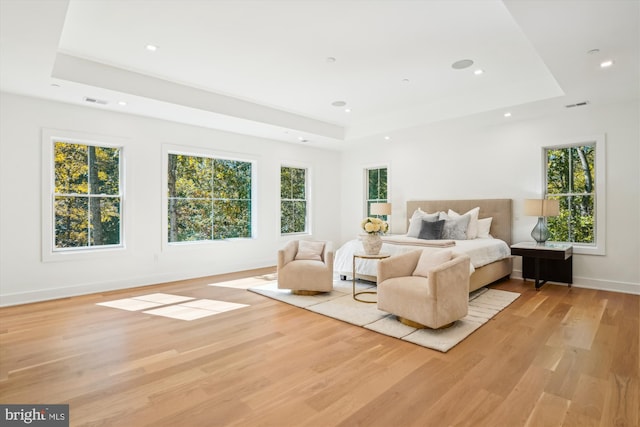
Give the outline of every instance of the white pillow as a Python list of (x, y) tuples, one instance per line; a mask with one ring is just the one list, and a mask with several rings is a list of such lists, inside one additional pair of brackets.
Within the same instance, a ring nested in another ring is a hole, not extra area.
[(478, 219), (478, 233), (477, 237), (480, 238), (491, 238), (491, 235), (489, 234), (491, 226), (492, 221), (492, 217), (487, 217), (489, 218), (484, 218)]
[(414, 213), (409, 221), (409, 225), (407, 233), (407, 237), (413, 237), (418, 238), (422, 227), (422, 220), (433, 221), (437, 220), (439, 214), (437, 213), (432, 214), (426, 213), (419, 208), (414, 211)]
[(445, 250), (437, 250), (435, 251), (423, 250), (416, 267), (412, 275), (415, 276), (419, 276), (428, 277), (428, 273), (433, 269), (438, 266), (452, 259), (452, 251), (447, 249)]
[(298, 244), (298, 250), (294, 260), (311, 260), (322, 261), (322, 254), (324, 250), (324, 242), (320, 242), (300, 240)]
[(476, 207), (461, 215), (454, 211), (449, 208), (448, 215), (449, 217), (454, 218), (465, 215), (470, 215), (470, 218), (466, 233), (468, 239), (474, 239), (478, 237), (478, 219), (480, 207)]

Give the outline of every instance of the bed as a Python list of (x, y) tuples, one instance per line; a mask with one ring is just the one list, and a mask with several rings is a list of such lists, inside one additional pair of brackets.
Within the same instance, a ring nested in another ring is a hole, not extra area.
[[(491, 237), (468, 240), (426, 240), (400, 235), (383, 236), (383, 245), (381, 251), (392, 255), (420, 249), (437, 251), (447, 247), (454, 251), (467, 253), (471, 258), (470, 292), (474, 290), (510, 276), (512, 269), (512, 258), (510, 254), (512, 214), (512, 199), (472, 199), (468, 200), (435, 200), (407, 201), (407, 224), (417, 208), (429, 213), (451, 210), (463, 214), (479, 206), (479, 218), (492, 218), (489, 233)], [(346, 243), (335, 252), (334, 271), (344, 280), (352, 277), (353, 253), (364, 251), (358, 238)], [(356, 278), (376, 282), (377, 260), (356, 259)]]

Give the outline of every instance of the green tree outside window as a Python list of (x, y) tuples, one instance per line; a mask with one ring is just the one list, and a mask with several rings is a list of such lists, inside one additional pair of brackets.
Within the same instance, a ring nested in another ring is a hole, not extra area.
[(119, 245), (121, 241), (121, 212), (122, 200), (120, 182), (120, 148), (115, 148), (57, 141), (54, 145), (54, 172), (55, 176), (53, 202), (54, 207), (55, 249), (80, 248)]
[(595, 214), (596, 210), (595, 159), (596, 152), (594, 144), (545, 149), (546, 163), (546, 198), (559, 200), (560, 213), (557, 217), (548, 217), (548, 226), (551, 235), (550, 240), (562, 242), (568, 242), (588, 244), (595, 244)]
[(168, 242), (179, 242), (213, 240), (232, 238), (248, 238), (252, 236), (251, 223), (252, 195), (252, 162), (176, 154), (169, 153), (168, 159)]
[(280, 175), (281, 179), (280, 191), (281, 209), (281, 234), (302, 233), (307, 232), (307, 170), (302, 168), (288, 167), (282, 166)]
[[(367, 197), (366, 204), (367, 204), (366, 208), (367, 216), (371, 216), (371, 203), (385, 203), (388, 201), (387, 182), (387, 168), (385, 167), (378, 168), (366, 169), (367, 186), (366, 191)], [(384, 215), (379, 217), (386, 221), (388, 216)]]

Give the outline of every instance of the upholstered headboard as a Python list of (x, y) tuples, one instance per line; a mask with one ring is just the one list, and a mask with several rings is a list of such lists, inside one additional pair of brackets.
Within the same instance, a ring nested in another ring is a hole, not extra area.
[(479, 218), (493, 217), (490, 233), (493, 237), (503, 240), (510, 245), (511, 241), (512, 213), (512, 199), (471, 199), (469, 200), (429, 200), (407, 201), (407, 222), (417, 208), (421, 208), (424, 212), (431, 213), (451, 209), (461, 214), (476, 207), (480, 207)]

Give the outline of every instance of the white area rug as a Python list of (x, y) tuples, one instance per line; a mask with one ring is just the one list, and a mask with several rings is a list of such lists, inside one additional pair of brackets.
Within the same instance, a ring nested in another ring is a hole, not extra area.
[[(470, 294), (468, 315), (455, 323), (452, 327), (440, 330), (418, 329), (400, 323), (394, 315), (377, 309), (377, 305), (355, 301), (352, 296), (352, 286), (351, 282), (335, 280), (333, 292), (309, 296), (293, 295), (290, 290), (277, 289), (277, 281), (272, 281), (263, 285), (249, 288), (248, 290), (277, 300), (384, 334), (442, 352), (446, 352), (459, 343), (519, 297), (519, 293), (500, 290), (483, 288)], [(357, 282), (356, 291), (366, 290), (374, 285)], [(376, 295), (365, 295), (367, 299)]]
[(246, 289), (264, 284), (266, 280), (267, 281), (275, 280), (278, 276), (275, 274), (270, 274), (259, 276), (246, 278), (208, 284), (208, 286), (226, 287), (233, 288), (242, 289)]

